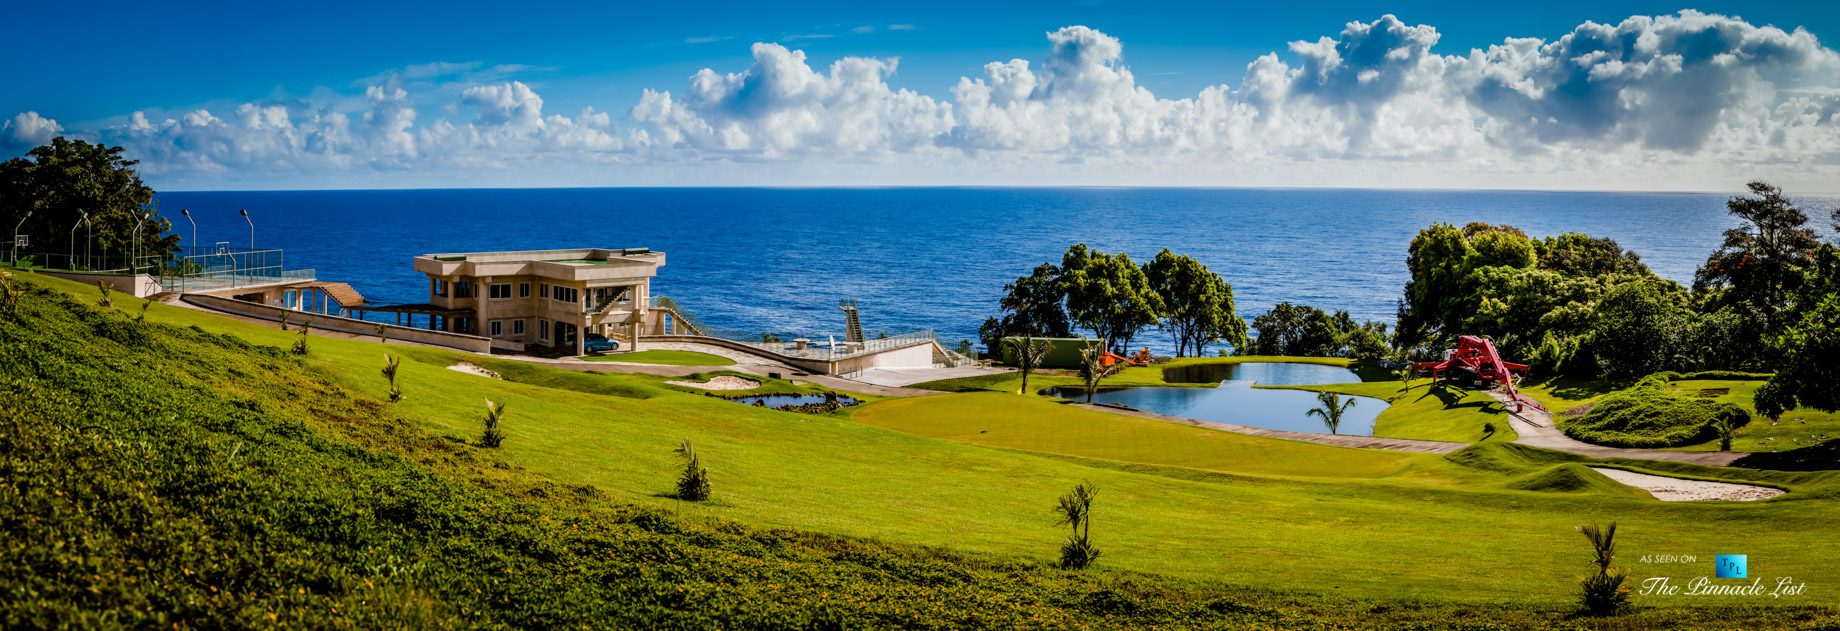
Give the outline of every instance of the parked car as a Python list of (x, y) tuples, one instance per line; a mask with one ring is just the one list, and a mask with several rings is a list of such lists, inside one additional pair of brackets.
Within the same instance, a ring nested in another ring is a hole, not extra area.
[(584, 349), (589, 352), (611, 352), (619, 349), (619, 343), (602, 335), (590, 333), (586, 335), (584, 342)]

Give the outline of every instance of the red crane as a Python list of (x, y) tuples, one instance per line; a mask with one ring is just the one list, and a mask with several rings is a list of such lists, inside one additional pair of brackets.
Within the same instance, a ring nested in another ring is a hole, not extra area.
[(1466, 335), (1459, 337), (1458, 348), (1447, 350), (1445, 360), (1430, 362), (1413, 362), (1414, 375), (1429, 370), (1434, 379), (1461, 376), (1475, 382), (1492, 382), (1502, 384), (1510, 394), (1512, 400), (1545, 411), (1544, 407), (1530, 397), (1519, 394), (1514, 385), (1514, 370), (1524, 374), (1529, 366), (1503, 361), (1491, 340)]

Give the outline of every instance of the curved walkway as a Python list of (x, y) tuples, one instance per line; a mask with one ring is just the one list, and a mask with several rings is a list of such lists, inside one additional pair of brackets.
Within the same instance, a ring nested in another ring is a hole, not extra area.
[[(1597, 458), (1621, 458), (1672, 461), (1714, 466), (1727, 466), (1748, 455), (1742, 452), (1678, 451), (1620, 448), (1590, 444), (1569, 437), (1557, 429), (1551, 413), (1528, 406), (1518, 413), (1509, 410), (1510, 424), (1519, 436), (1513, 443), (1561, 451)], [(1509, 402), (1504, 394), (1492, 391), (1488, 394), (1506, 406)]]

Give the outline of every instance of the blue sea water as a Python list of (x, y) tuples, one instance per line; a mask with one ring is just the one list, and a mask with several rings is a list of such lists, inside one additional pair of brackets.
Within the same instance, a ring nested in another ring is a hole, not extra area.
[[(829, 334), (844, 329), (837, 299), (856, 296), (867, 328), (934, 328), (947, 340), (972, 339), (983, 318), (994, 313), (1004, 284), (1079, 242), (1146, 261), (1164, 247), (1194, 256), (1233, 285), (1240, 313), (1249, 319), (1280, 301), (1347, 310), (1359, 319), (1392, 322), (1406, 277), (1406, 248), (1414, 233), (1435, 221), (1509, 223), (1535, 236), (1573, 231), (1614, 238), (1665, 277), (1685, 282), (1736, 221), (1725, 212), (1726, 194), (1304, 189), (1042, 189), (1014, 188), (811, 189), (619, 188), (161, 193), (158, 201), (182, 238), (192, 237), (179, 208), (189, 209), (198, 223), (198, 243), (248, 244), (249, 228), (237, 210), (249, 210), (258, 247), (285, 249), (288, 267), (316, 269), (320, 280), (349, 282), (373, 302), (425, 301), (427, 281), (412, 270), (411, 257), (431, 253), (583, 247), (647, 247), (669, 253), (653, 291), (674, 298), (711, 326), (741, 330)], [(1172, 351), (1168, 336), (1149, 330), (1137, 342)], [(1833, 198), (1802, 199), (1811, 216), (1834, 206)]]

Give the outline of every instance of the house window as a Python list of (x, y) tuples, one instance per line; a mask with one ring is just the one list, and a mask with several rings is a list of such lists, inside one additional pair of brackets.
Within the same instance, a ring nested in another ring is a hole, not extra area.
[(469, 281), (458, 281), (453, 284), (454, 298), (470, 298), (474, 297), (474, 284)]
[(550, 338), (550, 333), (547, 319), (539, 319), (537, 328), (538, 330), (539, 338), (544, 341), (548, 341)]
[[(512, 320), (513, 325), (512, 328), (514, 336), (523, 336), (526, 332), (526, 321), (522, 319)], [(528, 284), (524, 285), (527, 289)]]
[(531, 283), (518, 283), (518, 298), (528, 298), (531, 294)]
[(491, 337), (503, 337), (502, 325), (502, 321), (494, 320), (489, 323)]
[(548, 298), (550, 294), (549, 291), (549, 285), (545, 283), (540, 283), (538, 286), (538, 296), (541, 298)]
[(433, 282), (432, 295), (444, 297), (447, 295), (447, 281), (439, 279), (434, 279)]
[(570, 287), (557, 286), (553, 288), (552, 295), (553, 299), (557, 301), (573, 303), (578, 301), (579, 297), (579, 290)]
[(491, 299), (508, 299), (512, 297), (511, 292), (512, 288), (511, 284), (492, 284), (489, 290)]

